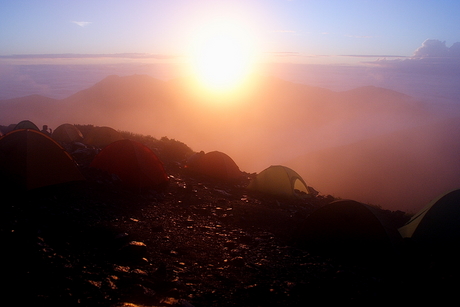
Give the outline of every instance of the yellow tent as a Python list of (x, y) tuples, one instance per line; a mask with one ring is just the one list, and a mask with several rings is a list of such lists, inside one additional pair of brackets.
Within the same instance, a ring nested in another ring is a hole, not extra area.
[(309, 195), (309, 188), (301, 176), (293, 170), (287, 167), (279, 165), (275, 165), (267, 168), (260, 173), (251, 181), (247, 187), (247, 189), (260, 192), (279, 196), (290, 197), (303, 197)]

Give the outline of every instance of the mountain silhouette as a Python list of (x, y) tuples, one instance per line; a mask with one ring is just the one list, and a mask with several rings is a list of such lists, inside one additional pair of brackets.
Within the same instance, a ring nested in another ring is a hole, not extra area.
[(58, 114), (63, 111), (59, 100), (39, 95), (31, 95), (27, 96), (0, 101), (0, 122), (4, 125), (15, 124), (25, 119), (31, 118), (40, 122), (52, 122)]
[[(28, 118), (39, 126), (46, 124), (53, 129), (63, 123), (88, 124), (113, 127), (120, 130), (149, 135), (159, 138), (165, 136), (183, 141), (195, 151), (223, 151), (230, 155), (245, 172), (259, 172), (270, 165), (283, 163), (309, 153), (319, 159), (317, 152), (321, 152), (321, 163), (327, 164), (326, 157), (335, 158), (336, 147), (347, 145), (359, 148), (360, 141), (431, 122), (441, 117), (427, 108), (425, 103), (404, 94), (383, 88), (369, 86), (341, 92), (286, 81), (273, 77), (257, 76), (236, 94), (229, 93), (219, 94), (206, 92), (195, 82), (188, 78), (183, 78), (164, 81), (145, 75), (118, 76), (112, 75), (91, 86), (64, 99), (58, 100), (36, 95), (0, 101), (0, 125), (8, 125)], [(313, 172), (311, 165), (299, 158), (296, 163), (302, 176), (313, 186), (317, 187), (324, 193), (334, 193), (343, 191), (334, 189), (327, 191), (320, 175)], [(329, 172), (338, 181), (347, 179), (348, 173), (335, 171), (331, 168)], [(394, 178), (390, 176), (380, 180), (393, 182)], [(380, 156), (388, 153), (375, 151), (375, 155)], [(371, 173), (378, 178), (383, 178), (380, 173)], [(377, 189), (377, 194), (389, 192)], [(387, 146), (393, 150), (398, 151), (392, 146)]]

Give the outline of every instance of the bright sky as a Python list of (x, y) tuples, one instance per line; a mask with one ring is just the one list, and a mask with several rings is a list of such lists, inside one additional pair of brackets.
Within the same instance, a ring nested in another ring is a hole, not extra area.
[(2, 2), (0, 13), (0, 56), (40, 54), (150, 54), (161, 59), (189, 54), (198, 35), (210, 24), (222, 21), (230, 22), (237, 27), (244, 30), (245, 40), (249, 40), (259, 59), (264, 58), (305, 63), (344, 62), (354, 58), (342, 56), (410, 56), (427, 39), (445, 40), (447, 47), (460, 41), (459, 21), (460, 1), (456, 0), (335, 0), (242, 0), (221, 1), (191, 0), (151, 0), (121, 1), (107, 0), (75, 1), (63, 0), (31, 1), (16, 0)]

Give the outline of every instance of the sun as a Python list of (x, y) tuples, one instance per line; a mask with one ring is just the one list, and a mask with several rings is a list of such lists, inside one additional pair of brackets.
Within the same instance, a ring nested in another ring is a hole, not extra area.
[(191, 54), (191, 64), (192, 72), (198, 82), (210, 91), (226, 91), (231, 90), (241, 84), (249, 74), (252, 68), (254, 56), (254, 48), (247, 31), (243, 28), (233, 23), (223, 22), (218, 23), (211, 23), (199, 31), (195, 38)]

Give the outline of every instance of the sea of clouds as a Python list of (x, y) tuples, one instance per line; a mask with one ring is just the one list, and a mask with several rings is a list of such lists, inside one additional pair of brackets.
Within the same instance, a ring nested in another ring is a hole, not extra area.
[(147, 74), (159, 79), (166, 80), (175, 77), (175, 69), (174, 65), (164, 64), (141, 64), (137, 63), (131, 64), (78, 64), (74, 65), (64, 64), (19, 64), (0, 64), (0, 100), (15, 98), (36, 94), (52, 98), (59, 99), (65, 98), (77, 92), (90, 87), (110, 75), (117, 75), (122, 76), (138, 74)]
[[(460, 104), (460, 83), (460, 42), (448, 47), (445, 42), (433, 39), (428, 39), (416, 50), (412, 56), (402, 59), (382, 58), (376, 61), (361, 62), (357, 65), (324, 65), (276, 63), (267, 64), (262, 67), (262, 73), (274, 76), (288, 81), (321, 87), (336, 91), (343, 91), (369, 85), (391, 89), (421, 99), (434, 103), (437, 107), (446, 109), (455, 108)], [(47, 64), (31, 64), (34, 54), (26, 57), (29, 61), (21, 62), (22, 58), (16, 58), (0, 57), (0, 100), (21, 97), (36, 94), (52, 98), (61, 99), (92, 86), (109, 75), (116, 75), (123, 76), (137, 74), (146, 74), (162, 80), (167, 80), (181, 76), (182, 73), (177, 64), (167, 63), (144, 63), (137, 61), (121, 63), (98, 64), (97, 59), (90, 64), (53, 64), (53, 61), (47, 61)], [(79, 54), (72, 57), (78, 58)], [(102, 57), (100, 63), (104, 63)]]

